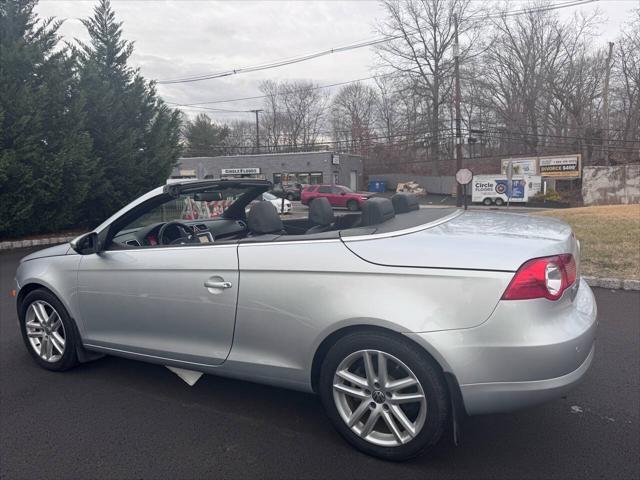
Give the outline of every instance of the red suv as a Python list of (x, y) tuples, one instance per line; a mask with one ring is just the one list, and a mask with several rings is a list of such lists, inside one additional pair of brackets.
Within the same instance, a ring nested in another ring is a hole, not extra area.
[(304, 187), (301, 193), (301, 203), (308, 206), (312, 200), (316, 198), (324, 197), (328, 199), (330, 204), (334, 207), (345, 207), (353, 211), (359, 210), (364, 202), (372, 195), (368, 192), (355, 192), (345, 186), (337, 185), (313, 185)]

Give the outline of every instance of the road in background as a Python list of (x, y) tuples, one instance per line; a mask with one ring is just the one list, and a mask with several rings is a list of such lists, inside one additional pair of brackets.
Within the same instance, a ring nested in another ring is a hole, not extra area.
[(349, 478), (439, 479), (450, 478), (636, 478), (640, 478), (640, 406), (638, 369), (640, 362), (640, 292), (596, 290), (600, 321), (595, 362), (582, 383), (564, 398), (516, 413), (468, 418), (464, 426), (463, 446), (455, 448), (447, 438), (428, 456), (404, 463), (388, 463), (361, 454), (345, 443), (328, 422), (316, 396), (206, 375), (192, 388), (164, 367), (111, 357), (107, 357), (64, 373), (48, 372), (36, 366), (25, 349), (17, 325), (14, 302), (8, 295), (19, 258), (33, 250), (26, 249), (0, 253), (0, 478)]
[[(534, 207), (536, 208), (515, 205), (498, 207), (496, 206), (486, 206), (479, 204), (473, 204), (469, 203), (468, 210), (489, 210), (498, 212), (517, 213), (530, 213), (539, 211), (550, 210)], [(440, 201), (441, 196), (429, 195), (431, 196), (422, 197), (420, 203), (420, 208), (450, 208), (455, 207), (455, 198), (449, 196), (443, 199), (447, 201)], [(292, 201), (291, 213), (280, 216), (283, 220), (296, 218), (303, 218), (308, 216), (308, 207), (302, 204), (298, 201)], [(346, 208), (338, 207), (334, 207), (334, 211), (336, 215), (344, 214), (349, 212)], [(390, 198), (389, 194), (383, 196)]]

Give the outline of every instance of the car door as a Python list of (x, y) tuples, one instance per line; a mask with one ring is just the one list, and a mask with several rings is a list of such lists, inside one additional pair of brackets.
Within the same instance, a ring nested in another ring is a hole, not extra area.
[(331, 202), (333, 206), (345, 207), (347, 200), (346, 192), (341, 187), (337, 186), (332, 186), (332, 195), (333, 199)]
[(317, 188), (315, 196), (317, 198), (327, 198), (331, 204), (332, 205), (334, 205), (334, 201), (335, 201), (332, 194), (332, 190), (331, 186), (325, 185), (324, 185), (317, 187)]
[(238, 283), (237, 245), (173, 246), (126, 250), (112, 250), (83, 256), (78, 270), (78, 295), (85, 344), (159, 358), (165, 358), (198, 364), (215, 365), (224, 362), (231, 348), (235, 318)]

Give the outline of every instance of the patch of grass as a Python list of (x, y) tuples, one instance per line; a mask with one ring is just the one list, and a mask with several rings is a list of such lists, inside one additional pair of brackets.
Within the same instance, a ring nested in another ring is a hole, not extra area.
[(613, 205), (609, 206), (597, 206), (540, 212), (536, 215), (550, 216), (563, 220), (571, 225), (581, 245), (581, 270), (583, 275), (601, 277), (613, 277), (640, 280), (640, 205)]

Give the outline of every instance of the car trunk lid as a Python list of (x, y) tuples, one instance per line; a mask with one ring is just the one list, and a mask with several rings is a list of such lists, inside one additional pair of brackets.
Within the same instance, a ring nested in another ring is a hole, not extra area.
[(559, 220), (531, 215), (478, 211), (467, 211), (460, 215), (450, 217), (447, 221), (424, 225), (425, 229), (392, 232), (376, 235), (342, 238), (346, 245), (352, 252), (367, 261), (378, 264), (393, 266), (478, 270), (515, 271), (528, 259), (564, 253), (572, 253), (578, 262), (578, 247), (570, 226)]

